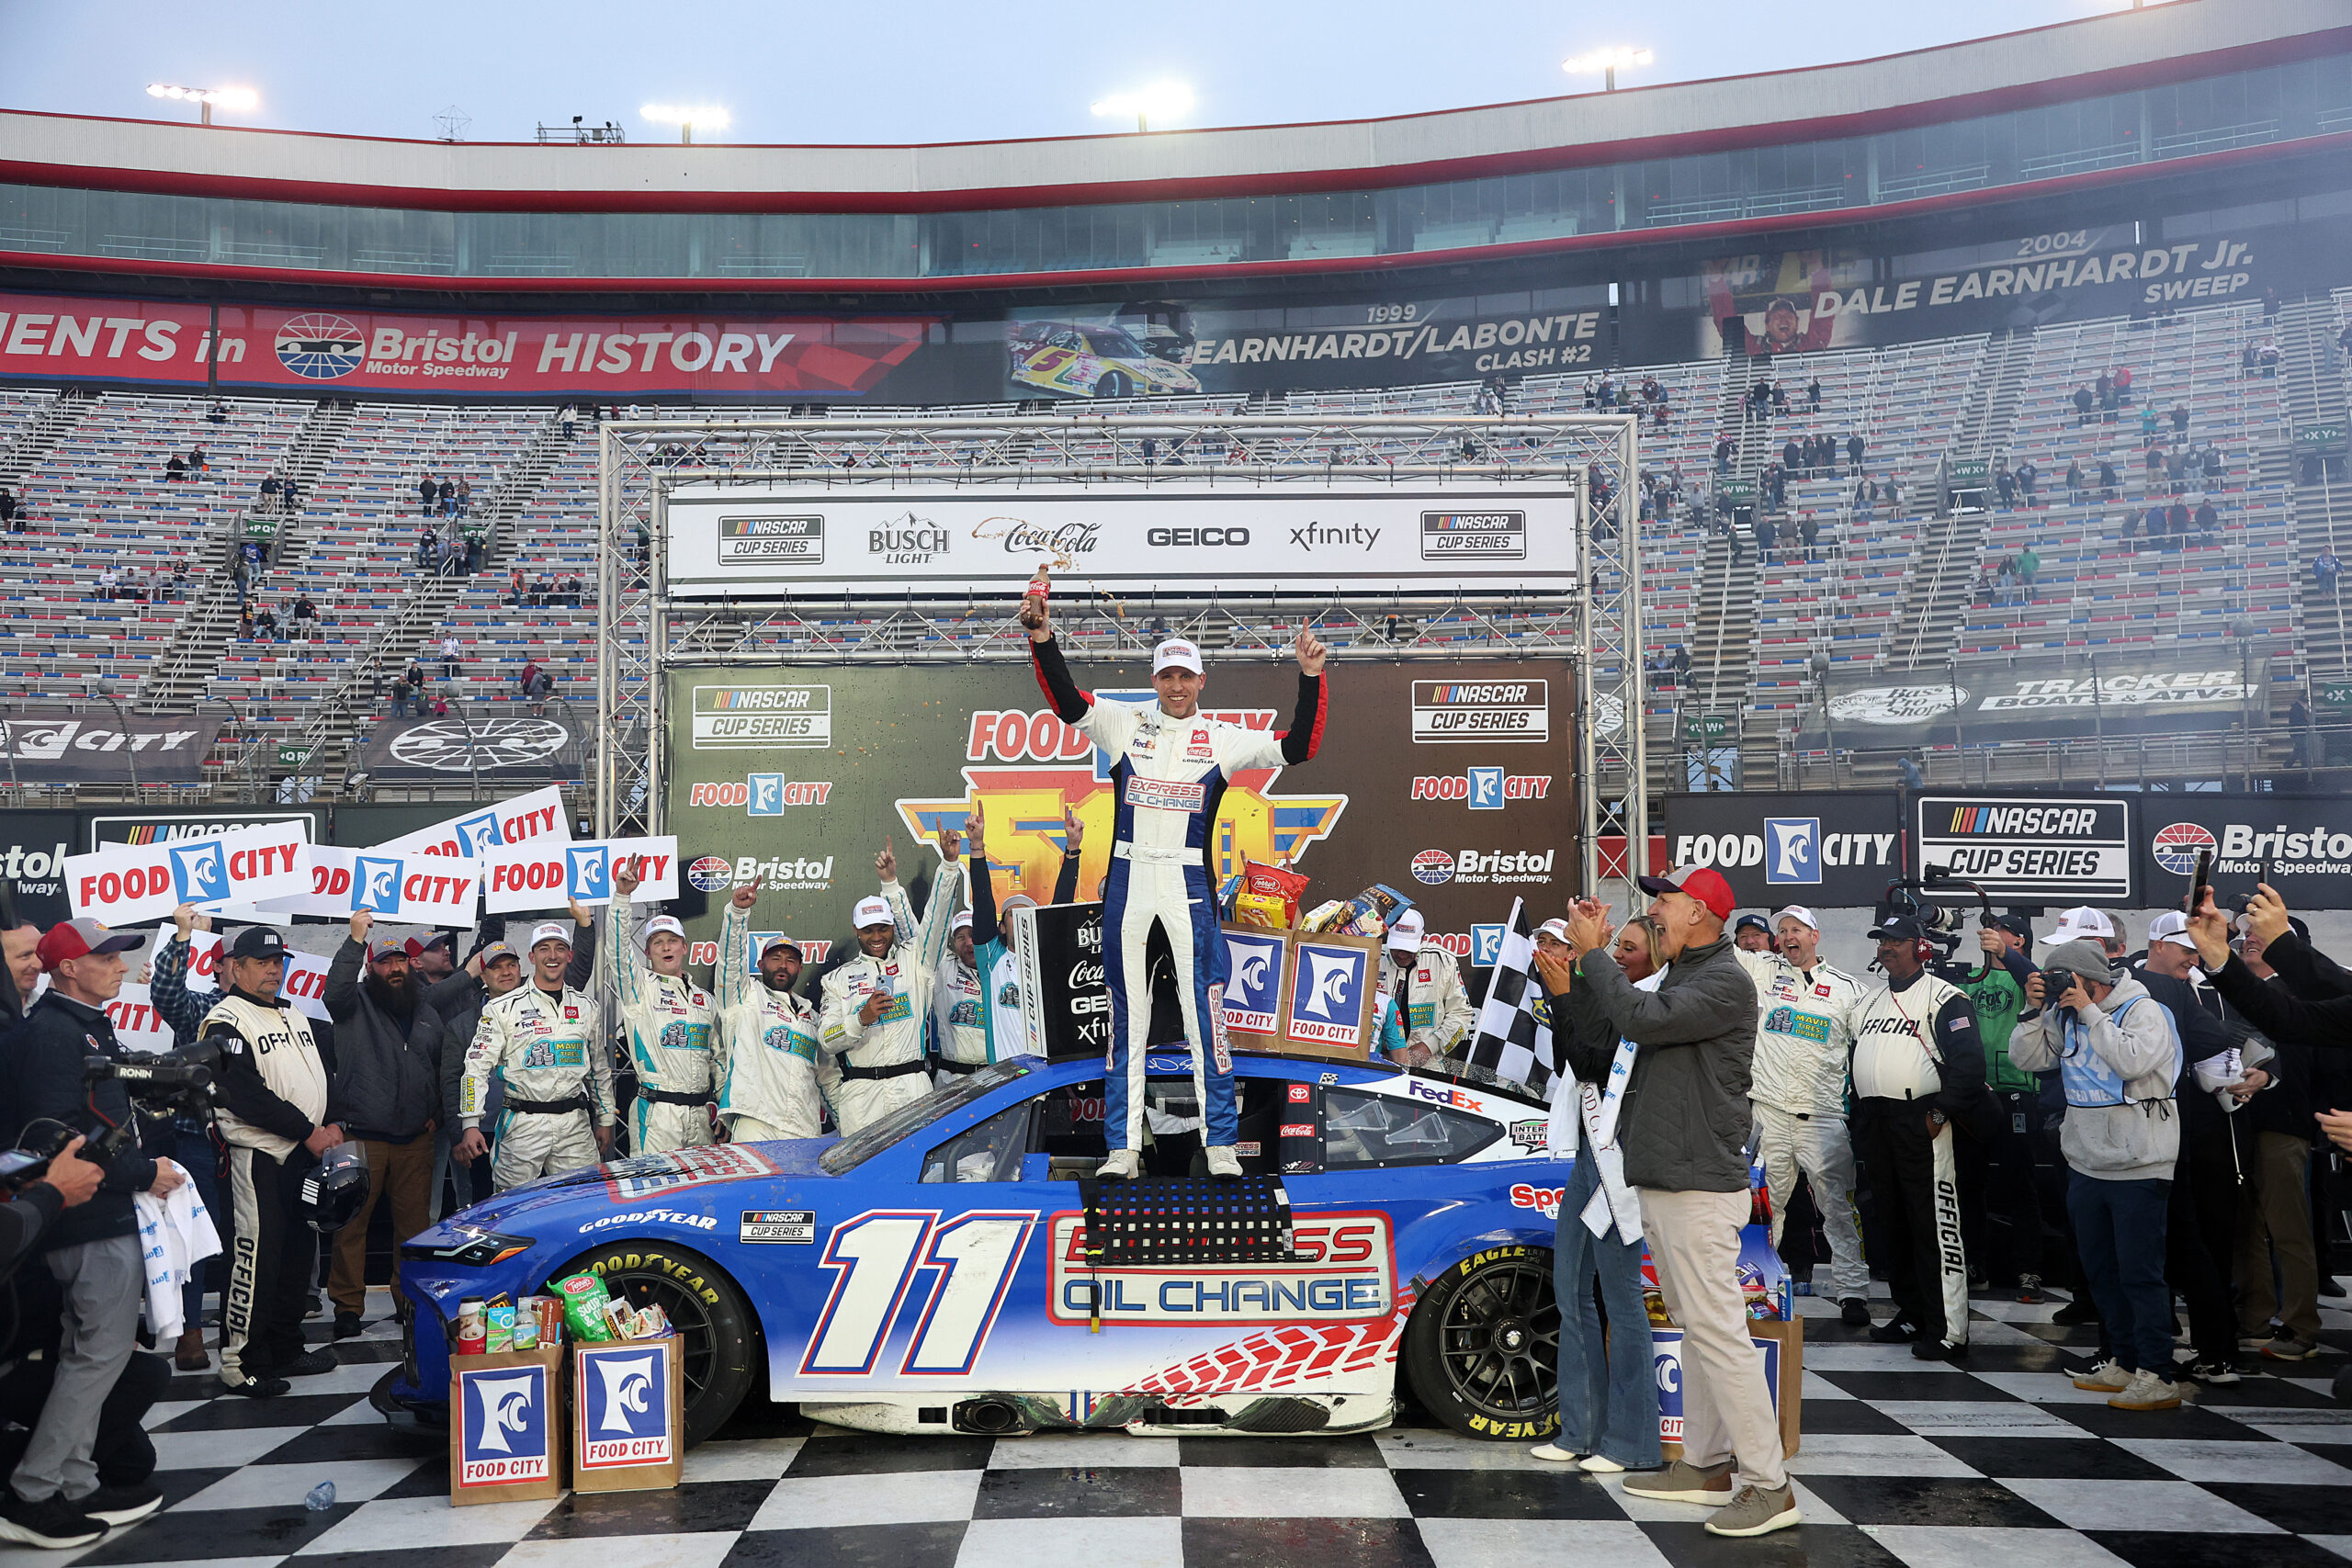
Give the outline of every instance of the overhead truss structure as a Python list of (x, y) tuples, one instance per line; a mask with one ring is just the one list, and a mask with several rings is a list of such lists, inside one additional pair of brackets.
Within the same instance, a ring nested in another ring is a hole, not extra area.
[(983, 491), (1094, 482), (1170, 487), (1170, 495), (1224, 484), (1306, 488), (1377, 479), (1493, 491), (1520, 484), (1579, 485), (1578, 591), (1456, 592), (1437, 576), (1400, 595), (1313, 596), (1264, 592), (1056, 596), (1061, 634), (1083, 655), (1144, 657), (1160, 636), (1187, 635), (1231, 658), (1281, 659), (1304, 616), (1340, 660), (1561, 656), (1575, 665), (1585, 840), (1577, 847), (1588, 890), (1643, 874), (1647, 842), (1636, 473), (1638, 421), (1631, 416), (1300, 415), (1159, 412), (1129, 405), (1117, 413), (922, 412), (822, 418), (703, 417), (608, 421), (601, 426), (595, 811), (600, 834), (661, 831), (666, 743), (666, 675), (673, 667), (762, 667), (1025, 660), (1026, 640), (1012, 615), (1023, 581), (984, 595), (794, 593), (732, 602), (672, 599), (665, 581), (668, 501), (674, 488), (714, 483), (831, 491), (950, 484)]

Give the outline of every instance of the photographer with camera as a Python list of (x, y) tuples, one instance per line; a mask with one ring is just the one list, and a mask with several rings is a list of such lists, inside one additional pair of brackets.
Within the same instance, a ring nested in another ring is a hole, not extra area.
[(329, 1351), (307, 1349), (301, 1325), (317, 1264), (318, 1237), (301, 1209), (301, 1183), (324, 1153), (344, 1141), (341, 1127), (328, 1122), (332, 1060), (318, 1043), (307, 1018), (281, 995), (287, 949), (277, 931), (258, 926), (242, 929), (225, 951), (221, 967), (229, 987), (204, 1018), (200, 1037), (220, 1049), (218, 1123), (230, 1147), (230, 1184), (236, 1245), (222, 1311), (220, 1381), (231, 1393), (267, 1398), (287, 1393), (288, 1377), (325, 1373), (339, 1364)]
[(2177, 1162), (2180, 1126), (2173, 1103), (2184, 1057), (2170, 1015), (2141, 982), (2114, 965), (2105, 949), (2094, 940), (2074, 940), (2053, 946), (2028, 995), (2041, 1010), (2020, 1022), (2011, 1040), (2011, 1060), (2030, 1072), (2058, 1068), (2065, 1103), (2060, 1142), (2071, 1173), (2068, 1203), (2080, 1258), (2113, 1355), (2075, 1379), (2076, 1388), (2109, 1393), (2111, 1407), (2138, 1411), (2177, 1408), (2182, 1403), (2173, 1373), (2170, 1294), (2165, 1277), (2170, 1183)]
[(2008, 1059), (2008, 1042), (2026, 1006), (2026, 984), (2033, 975), (2029, 955), (2031, 923), (2022, 915), (2007, 914), (1981, 922), (1976, 935), (1982, 965), (1973, 974), (1953, 963), (1940, 971), (1966, 992), (1975, 1010), (1993, 1109), (1984, 1137), (1964, 1137), (1957, 1143), (1964, 1244), (1973, 1285), (1988, 1281), (2012, 1287), (2018, 1301), (2031, 1303), (2043, 1300), (2042, 1213), (2035, 1183), (2036, 1141), (2040, 1134), (2039, 1081)]
[(10, 1188), (0, 1206), (0, 1280), (6, 1280), (28, 1254), (40, 1235), (59, 1220), (63, 1211), (87, 1202), (96, 1192), (106, 1172), (97, 1163), (78, 1157), (86, 1141), (77, 1133), (52, 1158), (38, 1163), (27, 1175), (0, 1178)]
[(105, 1486), (93, 1457), (103, 1406), (131, 1359), (146, 1283), (131, 1195), (142, 1189), (163, 1198), (187, 1179), (174, 1161), (150, 1158), (138, 1149), (130, 1096), (119, 1079), (89, 1077), (88, 1059), (130, 1060), (104, 1009), (119, 992), (127, 964), (122, 953), (143, 944), (143, 936), (110, 931), (96, 920), (77, 918), (50, 929), (36, 948), (51, 985), (15, 1033), (9, 1143), (62, 1145), (76, 1133), (86, 1139), (105, 1174), (90, 1201), (63, 1214), (40, 1238), (47, 1271), (58, 1287), (62, 1329), (53, 1379), (25, 1453), (0, 1500), (0, 1537), (46, 1547), (66, 1547), (96, 1540), (108, 1525), (141, 1518), (160, 1506), (161, 1494), (146, 1484)]

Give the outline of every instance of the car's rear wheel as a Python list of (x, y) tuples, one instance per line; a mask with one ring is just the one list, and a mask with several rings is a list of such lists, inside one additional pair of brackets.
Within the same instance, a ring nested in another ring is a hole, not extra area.
[(1129, 380), (1122, 372), (1107, 371), (1098, 379), (1095, 394), (1098, 398), (1110, 399), (1125, 398), (1131, 390)]
[(1403, 1349), (1404, 1366), (1417, 1399), (1430, 1414), (1464, 1435), (1498, 1439), (1529, 1439), (1548, 1437), (1558, 1429), (1557, 1371), (1559, 1325), (1549, 1250), (1526, 1245), (1484, 1250), (1450, 1268), (1430, 1287), (1408, 1324)]
[(611, 1294), (635, 1307), (660, 1304), (679, 1338), (683, 1354), (684, 1438), (690, 1448), (724, 1425), (757, 1382), (757, 1337), (754, 1314), (740, 1288), (705, 1255), (664, 1242), (616, 1242), (577, 1258), (558, 1272), (557, 1278), (586, 1270), (600, 1276)]

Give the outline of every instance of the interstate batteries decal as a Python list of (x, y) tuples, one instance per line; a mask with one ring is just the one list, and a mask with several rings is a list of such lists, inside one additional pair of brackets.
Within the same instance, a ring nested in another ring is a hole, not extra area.
[(1103, 1325), (1200, 1324), (1318, 1323), (1384, 1317), (1395, 1305), (1395, 1269), (1390, 1220), (1384, 1212), (1340, 1212), (1301, 1218), (1294, 1226), (1293, 1261), (1089, 1269), (1084, 1254), (1083, 1213), (1064, 1211), (1052, 1216), (1050, 1321), (1059, 1325), (1088, 1325), (1098, 1290)]

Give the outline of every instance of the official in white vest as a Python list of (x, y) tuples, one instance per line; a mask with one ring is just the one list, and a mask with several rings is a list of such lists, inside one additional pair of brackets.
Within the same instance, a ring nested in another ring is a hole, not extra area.
[(1897, 915), (1870, 931), (1888, 980), (1865, 998), (1853, 1048), (1854, 1145), (1871, 1179), (1888, 1255), (1882, 1259), (1897, 1313), (1870, 1333), (1881, 1343), (1910, 1342), (1918, 1359), (1948, 1359), (1964, 1353), (1968, 1337), (1968, 1297), (1954, 1148), (1954, 1121), (1979, 1126), (1989, 1105), (1984, 1078), (1984, 1059), (1973, 1005), (1964, 991), (1928, 971), (1936, 950), (1917, 919)]

